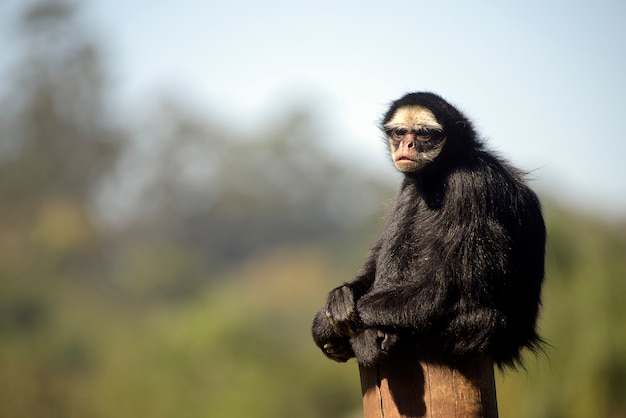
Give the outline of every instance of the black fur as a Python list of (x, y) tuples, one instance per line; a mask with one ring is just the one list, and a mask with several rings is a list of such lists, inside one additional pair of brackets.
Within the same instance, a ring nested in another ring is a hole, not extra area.
[(382, 234), (374, 246), (364, 266), (353, 281), (329, 292), (326, 305), (315, 317), (313, 324), (313, 338), (328, 357), (341, 362), (355, 356), (361, 365), (374, 365), (400, 342), (415, 344), (416, 353), (452, 362), (472, 355), (490, 355), (499, 366), (520, 366), (522, 349), (538, 350), (543, 342), (535, 331), (544, 274), (545, 228), (538, 198), (524, 183), (522, 173), (482, 147), (467, 117), (438, 96), (430, 93), (411, 93), (393, 102), (382, 123), (388, 122), (399, 108), (409, 105), (419, 105), (430, 109), (444, 129), (447, 141), (437, 159), (423, 170), (405, 175), (397, 200), (388, 214)]

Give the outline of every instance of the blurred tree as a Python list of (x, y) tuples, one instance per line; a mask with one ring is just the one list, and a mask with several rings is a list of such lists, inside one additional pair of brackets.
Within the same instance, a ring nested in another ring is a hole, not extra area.
[(281, 119), (255, 131), (252, 137), (243, 136), (208, 122), (206, 117), (190, 109), (179, 100), (167, 97), (136, 131), (137, 149), (123, 159), (116, 177), (105, 191), (103, 200), (109, 202), (122, 199), (126, 203), (134, 198), (119, 191), (130, 169), (144, 182), (134, 191), (135, 211), (129, 223), (152, 237), (194, 248), (221, 266), (230, 266), (260, 251), (265, 251), (275, 246), (298, 242), (327, 241), (345, 236), (347, 230), (380, 213), (383, 208), (385, 197), (393, 193), (385, 176), (379, 179), (368, 174), (365, 166), (346, 162), (331, 155), (321, 138), (329, 136), (316, 127), (310, 109), (287, 109)]
[(113, 165), (120, 149), (120, 135), (108, 118), (107, 87), (96, 43), (80, 25), (73, 6), (59, 1), (44, 1), (30, 5), (18, 21), (14, 45), (20, 55), (14, 66), (3, 78), (7, 84), (0, 101), (3, 111), (0, 117), (0, 348), (0, 416), (67, 416), (80, 408), (70, 394), (75, 383), (84, 383), (94, 369), (94, 349), (86, 337), (67, 326), (61, 316), (73, 307), (83, 306), (80, 298), (68, 304), (75, 290), (68, 286), (80, 279), (102, 277), (103, 272), (91, 265), (97, 259), (105, 243), (92, 222), (91, 203), (96, 187)]
[(11, 87), (7, 96), (2, 98), (4, 117), (2, 121), (3, 153), (0, 165), (0, 192), (9, 205), (4, 205), (3, 210), (13, 209), (24, 216), (40, 207), (48, 199), (70, 200), (79, 205), (88, 203), (95, 185), (111, 167), (119, 150), (119, 132), (112, 128), (107, 109), (106, 81), (101, 69), (100, 57), (95, 43), (74, 19), (74, 9), (66, 3), (51, 1), (34, 4), (24, 15), (18, 29), (18, 47), (23, 54), (9, 78)]
[(19, 59), (4, 79), (9, 81), (5, 95), (0, 100), (3, 110), (0, 120), (0, 133), (2, 140), (0, 151), (0, 267), (4, 273), (0, 284), (4, 286), (21, 286), (24, 291), (32, 292), (49, 277), (57, 275), (67, 278), (70, 272), (88, 260), (95, 260), (102, 241), (93, 223), (91, 213), (92, 198), (105, 174), (112, 169), (122, 144), (120, 131), (110, 121), (108, 90), (96, 42), (82, 27), (73, 7), (66, 3), (57, 1), (44, 1), (32, 4), (24, 12), (14, 33)]

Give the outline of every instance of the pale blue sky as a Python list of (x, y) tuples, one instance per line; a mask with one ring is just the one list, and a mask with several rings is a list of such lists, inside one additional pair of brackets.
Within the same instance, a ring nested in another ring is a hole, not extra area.
[[(131, 103), (147, 99), (157, 90), (175, 91), (193, 100), (219, 121), (239, 129), (253, 129), (295, 102), (311, 101), (344, 151), (362, 146), (371, 169), (387, 171), (376, 124), (387, 103), (408, 91), (429, 90), (443, 95), (473, 119), (490, 147), (526, 170), (533, 170), (533, 187), (558, 196), (582, 208), (600, 208), (613, 215), (626, 212), (626, 134), (623, 124), (626, 107), (626, 1), (531, 1), (512, 3), (481, 1), (375, 1), (347, 2), (322, 0), (314, 2), (274, 1), (224, 1), (188, 0), (161, 2), (142, 0), (82, 0), (83, 9), (105, 42), (119, 91)], [(0, 7), (0, 23), (6, 24), (11, 10), (24, 1), (6, 0)]]

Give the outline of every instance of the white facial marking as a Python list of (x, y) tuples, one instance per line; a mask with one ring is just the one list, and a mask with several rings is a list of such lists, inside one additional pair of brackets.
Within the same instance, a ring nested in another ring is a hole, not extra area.
[[(397, 146), (401, 143), (389, 136), (389, 143), (396, 168), (403, 172), (415, 172), (419, 171), (436, 159), (440, 153), (446, 141), (446, 138), (439, 139), (437, 143), (428, 147), (418, 142), (414, 149), (410, 151), (406, 150), (400, 151)], [(384, 125), (385, 130), (402, 129), (418, 131), (421, 129), (436, 131), (443, 131), (443, 127), (436, 119), (433, 113), (428, 109), (423, 106), (406, 106), (398, 109), (389, 122)]]
[(389, 129), (397, 128), (401, 127), (413, 129), (420, 127), (429, 127), (427, 128), (442, 130), (443, 128), (437, 121), (433, 113), (427, 108), (419, 106), (407, 106), (398, 109), (390, 121), (384, 125), (384, 128)]

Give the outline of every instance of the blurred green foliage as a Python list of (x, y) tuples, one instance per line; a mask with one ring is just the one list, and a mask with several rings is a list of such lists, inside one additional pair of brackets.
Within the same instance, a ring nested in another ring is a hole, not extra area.
[[(0, 417), (306, 417), (360, 417), (360, 387), (356, 363), (341, 365), (326, 360), (310, 340), (310, 322), (328, 290), (353, 276), (377, 233), (380, 214), (394, 190), (387, 182), (337, 160), (318, 138), (325, 136), (309, 109), (294, 109), (251, 136), (230, 132), (174, 98), (163, 99), (157, 107), (145, 110), (143, 122), (114, 117), (114, 105), (97, 41), (86, 31), (74, 9), (62, 3), (46, 2), (27, 9), (16, 33), (22, 56), (7, 78), (13, 81), (1, 99), (0, 136)], [(551, 346), (543, 357), (528, 357), (528, 371), (498, 375), (498, 394), (501, 417), (626, 417), (626, 224), (605, 222), (548, 204), (545, 211), (549, 234), (545, 296), (541, 328)]]

